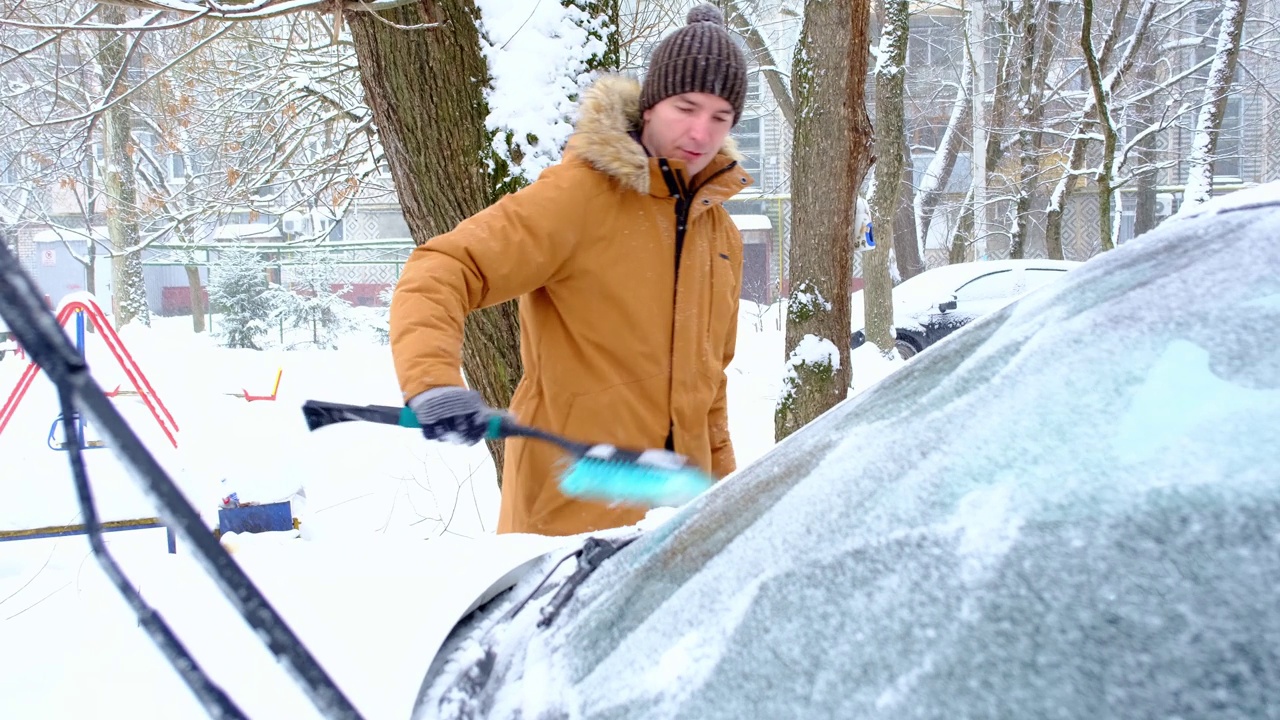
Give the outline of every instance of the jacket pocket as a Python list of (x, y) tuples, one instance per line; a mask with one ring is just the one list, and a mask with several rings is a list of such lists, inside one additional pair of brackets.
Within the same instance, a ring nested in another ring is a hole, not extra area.
[(723, 353), (730, 329), (736, 319), (738, 300), (738, 278), (740, 274), (741, 255), (723, 247), (713, 252), (711, 277), (709, 319), (704, 362), (700, 363), (703, 374), (711, 378), (718, 378), (723, 369)]
[(590, 393), (574, 397), (561, 426), (563, 432), (572, 439), (592, 443), (606, 442), (629, 447), (660, 447), (665, 438), (669, 423), (669, 406), (665, 399), (669, 392), (669, 376), (664, 373), (643, 379), (619, 384)]

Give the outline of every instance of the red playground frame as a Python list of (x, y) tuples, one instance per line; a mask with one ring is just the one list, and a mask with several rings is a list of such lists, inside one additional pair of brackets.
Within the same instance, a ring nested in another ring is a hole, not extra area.
[[(77, 315), (90, 321), (100, 330), (100, 334), (133, 387), (133, 392), (139, 395), (173, 446), (177, 447), (176, 433), (178, 426), (172, 415), (163, 403), (103, 312), (95, 298), (87, 293), (79, 293), (64, 299), (56, 315), (59, 325), (65, 327), (68, 320)], [(0, 433), (6, 427), (40, 369), (33, 361), (25, 369), (17, 384), (0, 409)], [(119, 393), (118, 388), (109, 395), (113, 396)], [(82, 345), (79, 351), (85, 351)]]

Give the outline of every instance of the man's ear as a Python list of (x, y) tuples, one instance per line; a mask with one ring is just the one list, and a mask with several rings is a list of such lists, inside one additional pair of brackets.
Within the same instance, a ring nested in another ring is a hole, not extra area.
[(653, 111), (652, 108), (643, 111), (642, 116), (642, 126), (647, 123), (650, 119), (651, 115)]

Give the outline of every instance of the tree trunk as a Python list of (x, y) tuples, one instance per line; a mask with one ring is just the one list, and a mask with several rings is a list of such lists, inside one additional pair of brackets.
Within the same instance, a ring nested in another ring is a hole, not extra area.
[[(1061, 239), (1063, 214), (1067, 202), (1077, 186), (1078, 172), (1082, 169), (1085, 158), (1086, 144), (1097, 118), (1096, 99), (1091, 95), (1083, 112), (1083, 117), (1072, 142), (1068, 160), (1062, 176), (1051, 193), (1046, 219), (1046, 250), (1050, 259), (1064, 259), (1064, 250)], [(1117, 68), (1108, 77), (1109, 83), (1106, 88), (1108, 93), (1132, 66), (1140, 51), (1159, 0), (1145, 0), (1135, 25), (1129, 46), (1117, 64)], [(1110, 57), (1118, 43), (1118, 34), (1127, 16), (1129, 0), (1119, 0), (1104, 46), (1096, 59), (1099, 69), (1108, 67)]]
[(1034, 178), (1038, 168), (1037, 158), (1033, 150), (1032, 131), (1028, 123), (1038, 99), (1034, 97), (1036, 86), (1034, 80), (1037, 24), (1035, 20), (1035, 9), (1031, 3), (1022, 3), (1010, 15), (1010, 23), (1015, 37), (1020, 43), (1018, 50), (1018, 93), (1021, 100), (1017, 133), (1020, 160), (1015, 197), (1011, 213), (1009, 259), (1024, 259), (1027, 239), (1027, 232)]
[(198, 265), (184, 265), (189, 285), (192, 311), (193, 332), (198, 333), (206, 332), (206, 325), (204, 307), (204, 295)]
[(998, 173), (998, 166), (1002, 160), (1009, 145), (1008, 138), (1011, 134), (1011, 111), (1014, 99), (1014, 87), (1011, 68), (1015, 57), (1012, 46), (1016, 40), (1008, 30), (1011, 0), (1003, 0), (1006, 6), (997, 17), (996, 37), (1000, 38), (996, 62), (996, 75), (992, 89), (991, 109), (986, 124), (989, 130), (986, 136), (985, 155), (985, 169), (988, 177), (1004, 180), (1004, 176)]
[[(115, 327), (121, 327), (134, 320), (150, 325), (141, 260), (141, 250), (138, 246), (137, 195), (131, 131), (132, 119), (132, 105), (129, 99), (118, 100), (130, 89), (125, 66), (128, 61), (128, 36), (120, 31), (102, 31), (98, 34), (99, 48), (97, 58), (103, 87), (110, 89), (105, 95), (106, 107), (98, 117), (101, 124), (104, 160), (103, 176), (106, 201), (106, 222), (112, 247), (113, 311)], [(124, 8), (112, 5), (100, 5), (98, 19), (105, 25), (123, 25), (128, 19)]]
[(1114, 122), (1111, 116), (1109, 92), (1104, 86), (1100, 65), (1093, 47), (1092, 34), (1093, 0), (1083, 0), (1083, 20), (1081, 30), (1081, 45), (1086, 63), (1099, 123), (1103, 136), (1103, 154), (1101, 167), (1095, 176), (1099, 200), (1099, 235), (1101, 251), (1110, 251), (1114, 246), (1112, 235), (1113, 220), (1112, 215), (1113, 187), (1117, 138)]
[[(988, 174), (989, 137), (992, 129), (992, 113), (988, 111), (987, 95), (986, 46), (986, 21), (985, 0), (978, 0), (966, 4), (965, 38), (966, 62), (971, 66), (972, 80), (970, 96), (972, 104), (971, 117), (972, 140), (971, 145), (972, 166), (970, 192), (971, 199), (966, 201), (963, 212), (968, 212), (971, 224), (966, 245), (974, 244), (987, 236)], [(952, 249), (953, 257), (956, 252), (957, 237), (953, 238)]]
[(95, 242), (91, 230), (89, 239), (86, 244), (85, 281), (85, 288), (90, 294), (97, 295), (96, 281), (97, 269), (97, 243)]
[[(869, 0), (808, 0), (792, 72), (797, 112), (791, 177), (812, 179), (794, 185), (786, 345), (791, 371), (775, 411), (775, 435), (781, 440), (847, 397), (849, 382), (850, 286), (852, 271), (850, 227), (854, 216), (854, 198), (869, 164), (871, 129), (865, 106)], [(895, 143), (893, 155), (900, 155)]]
[(1189, 208), (1206, 202), (1212, 197), (1214, 156), (1239, 53), (1247, 4), (1247, 0), (1224, 0), (1219, 22), (1220, 29), (1213, 61), (1211, 65), (1193, 138), (1186, 188), (1184, 192), (1183, 205)]
[(1019, 40), (1011, 30), (1012, 15), (1015, 7), (1023, 4), (1018, 0), (1003, 0), (1003, 8), (994, 17), (995, 23), (994, 34), (999, 40), (995, 66), (996, 76), (991, 91), (991, 108), (985, 122), (985, 150), (982, 167), (982, 193), (975, 196), (974, 208), (976, 241), (983, 243), (987, 255), (995, 257), (1007, 250), (1009, 241), (1003, 238), (1004, 232), (992, 232), (1001, 228), (999, 224), (992, 222), (992, 212), (998, 207), (995, 202), (1010, 199), (1014, 194), (1012, 174), (1000, 166), (1013, 143), (1010, 139), (1016, 134), (1014, 114), (1017, 88), (1014, 67), (1017, 57), (1014, 44)]
[(962, 205), (961, 213), (951, 240), (948, 260), (949, 264), (965, 263), (968, 259), (968, 246), (973, 242), (974, 228), (974, 190), (970, 188)]
[(1049, 3), (1045, 9), (1045, 18), (1043, 32), (1037, 19), (1035, 6), (1027, 3), (1016, 17), (1022, 39), (1019, 85), (1021, 99), (1021, 119), (1018, 132), (1018, 144), (1021, 159), (1009, 256), (1014, 259), (1024, 258), (1029, 235), (1031, 211), (1040, 173), (1040, 152), (1043, 141), (1044, 89), (1058, 27), (1057, 23), (1058, 3)]
[[(428, 0), (380, 12), (346, 11), (360, 69), (361, 82), (385, 151), (403, 214), (416, 244), (423, 244), (493, 202), (484, 159), (489, 151), (485, 120), (487, 112), (483, 92), (488, 82), (488, 69), (480, 50), (476, 7), (471, 0)], [(516, 304), (512, 302), (475, 312), (467, 318), (462, 362), (467, 381), (492, 407), (507, 408), (522, 372)], [(501, 441), (488, 443), (501, 482), (504, 455)], [(402, 26), (438, 22), (441, 26), (423, 30), (402, 30), (382, 20)]]
[(863, 254), (865, 328), (866, 340), (887, 354), (895, 346), (892, 332), (893, 306), (888, 254), (899, 233), (895, 231), (904, 166), (905, 124), (903, 96), (905, 88), (905, 62), (909, 28), (909, 0), (884, 0), (884, 20), (875, 75), (875, 106), (874, 151), (877, 159), (874, 188), (869, 202), (873, 226), (878, 236), (891, 240)]
[(894, 218), (894, 228), (893, 247), (899, 283), (924, 271), (925, 265), (921, 255), (922, 249), (915, 216), (915, 200), (914, 169), (910, 147), (904, 129), (901, 146), (902, 152), (902, 168), (897, 211)]
[[(1133, 160), (1137, 166), (1134, 175), (1135, 198), (1134, 237), (1141, 235), (1157, 226), (1157, 188), (1158, 174), (1156, 166), (1157, 156), (1157, 134), (1148, 132), (1136, 142), (1132, 154)], [(1134, 132), (1139, 132), (1156, 122), (1156, 111), (1153, 95), (1149, 95), (1134, 105)]]
[(1065, 259), (1065, 249), (1062, 242), (1062, 222), (1067, 202), (1077, 187), (1079, 176), (1078, 172), (1083, 165), (1087, 147), (1084, 135), (1086, 125), (1082, 125), (1078, 136), (1072, 143), (1070, 153), (1064, 173), (1051, 193), (1045, 221), (1045, 240), (1047, 256), (1051, 259), (1061, 260)]
[[(89, 152), (86, 159), (88, 166), (84, 191), (84, 198), (80, 204), (86, 227), (93, 228), (93, 219), (96, 209), (95, 191), (92, 183), (93, 179), (99, 173), (93, 153)], [(97, 244), (94, 240), (92, 231), (90, 231), (86, 247), (84, 266), (85, 270), (85, 290), (92, 295), (97, 295), (96, 280), (97, 258)], [(75, 192), (81, 192), (78, 187)], [(93, 132), (90, 128), (90, 137)]]
[(964, 139), (964, 126), (969, 120), (972, 106), (970, 91), (972, 84), (972, 68), (966, 62), (963, 85), (958, 88), (947, 126), (921, 183), (921, 189), (916, 197), (919, 246), (926, 247), (930, 229), (937, 208), (943, 198)]

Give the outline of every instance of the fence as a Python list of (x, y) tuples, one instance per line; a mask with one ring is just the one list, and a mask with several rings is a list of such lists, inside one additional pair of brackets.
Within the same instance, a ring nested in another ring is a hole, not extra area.
[[(178, 248), (156, 247), (144, 249), (142, 263), (148, 306), (155, 315), (179, 315), (191, 313), (195, 296), (208, 308), (207, 290), (211, 270), (215, 272), (221, 254), (234, 247), (244, 247), (260, 253), (270, 282), (289, 284), (298, 267), (323, 262), (334, 266), (336, 284), (351, 286), (344, 298), (354, 305), (378, 305), (380, 291), (394, 284), (413, 246), (408, 238), (382, 241), (327, 243), (321, 247), (280, 244), (226, 244)], [(100, 248), (96, 256), (88, 256), (88, 240), (42, 237), (37, 234), (19, 241), (20, 256), (24, 266), (55, 307), (69, 294), (87, 291), (105, 299), (113, 296), (112, 279), (109, 258)], [(199, 295), (192, 295), (192, 280), (199, 282)], [(194, 270), (195, 278), (189, 275), (188, 268)]]

